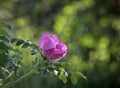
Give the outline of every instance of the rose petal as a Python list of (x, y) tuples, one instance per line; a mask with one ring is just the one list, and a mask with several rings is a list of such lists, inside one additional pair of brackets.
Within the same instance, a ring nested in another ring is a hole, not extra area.
[(63, 42), (59, 40), (57, 36), (53, 34), (52, 35), (47, 33), (46, 33), (42, 35), (40, 39), (40, 47), (43, 55), (47, 57), (48, 60), (55, 60), (55, 61), (59, 60), (67, 54), (67, 47)]

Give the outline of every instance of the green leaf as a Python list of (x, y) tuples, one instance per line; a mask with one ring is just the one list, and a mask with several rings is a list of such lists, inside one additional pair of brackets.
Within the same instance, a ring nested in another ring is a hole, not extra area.
[(60, 79), (64, 82), (62, 83), (66, 83), (67, 81), (67, 79), (65, 75), (64, 74), (65, 69), (63, 67), (59, 67), (60, 73), (58, 77)]
[(2, 67), (2, 73), (5, 77), (9, 76), (9, 72), (10, 73), (8, 69)]
[(2, 87), (2, 85), (4, 84), (0, 83), (0, 87)]
[(84, 74), (80, 72), (79, 73), (80, 77), (85, 78), (83, 79), (87, 80), (86, 76), (84, 76)]
[(65, 75), (61, 74), (57, 77), (63, 81), (63, 83), (67, 83), (67, 79)]
[(2, 42), (0, 42), (0, 49), (8, 50), (9, 48), (9, 47), (6, 43)]
[(1, 53), (0, 56), (0, 66), (2, 66), (6, 65), (6, 64), (8, 61), (8, 57), (5, 53)]
[(77, 84), (78, 77), (79, 78), (81, 77), (87, 80), (87, 78), (82, 74), (84, 73), (78, 72), (73, 72), (70, 78), (72, 83), (75, 85), (76, 84)]
[(1, 29), (0, 27), (0, 35), (9, 36), (9, 35), (6, 30), (2, 27)]
[(18, 46), (26, 42), (24, 40), (20, 40), (18, 41), (17, 41), (16, 45)]
[(59, 70), (63, 73), (65, 70), (63, 67), (59, 67)]
[(0, 40), (2, 40), (6, 42), (9, 42), (8, 38), (4, 36), (0, 36)]
[(84, 74), (80, 72), (74, 72), (75, 75), (79, 77), (81, 77), (87, 80), (86, 76), (82, 75)]
[(1, 49), (0, 50), (0, 54), (7, 52), (5, 51), (7, 50)]
[(11, 43), (14, 43), (18, 41), (19, 40), (15, 38), (11, 40)]
[(31, 44), (28, 43), (24, 43), (26, 44), (22, 45), (22, 48), (26, 48)]
[(12, 26), (4, 22), (2, 22), (0, 20), (0, 27), (2, 27), (6, 28), (10, 30), (13, 29), (10, 27)]
[(70, 78), (73, 85), (74, 83), (74, 85), (77, 84), (78, 78), (77, 80), (77, 75), (74, 73), (73, 73)]
[(39, 47), (34, 44), (29, 45), (34, 48), (38, 48)]

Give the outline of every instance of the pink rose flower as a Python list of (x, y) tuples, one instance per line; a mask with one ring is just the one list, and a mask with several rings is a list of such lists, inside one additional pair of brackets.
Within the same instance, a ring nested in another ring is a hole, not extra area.
[(40, 37), (40, 46), (43, 56), (44, 56), (49, 60), (57, 61), (63, 58), (67, 53), (67, 47), (63, 42), (59, 40), (57, 36), (53, 34), (46, 33), (44, 34)]

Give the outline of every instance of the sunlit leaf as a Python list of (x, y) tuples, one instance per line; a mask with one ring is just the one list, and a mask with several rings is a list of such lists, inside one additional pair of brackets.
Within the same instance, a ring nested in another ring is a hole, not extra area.
[(73, 73), (70, 78), (72, 83), (75, 85), (75, 83), (76, 85), (78, 80), (76, 74)]
[(63, 81), (63, 83), (67, 83), (67, 79), (65, 75), (63, 74), (61, 74), (57, 77)]
[(2, 87), (2, 85), (4, 84), (0, 83), (0, 87)]
[(59, 67), (59, 69), (62, 73), (63, 72), (66, 70), (62, 67)]

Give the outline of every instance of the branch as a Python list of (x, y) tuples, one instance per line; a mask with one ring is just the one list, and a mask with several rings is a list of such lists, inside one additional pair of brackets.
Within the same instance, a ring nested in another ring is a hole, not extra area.
[(3, 86), (2, 88), (9, 88), (11, 86), (16, 84), (17, 83), (18, 83), (23, 80), (27, 78), (25, 77), (29, 77), (33, 75), (35, 73), (31, 71), (29, 72), (21, 77), (22, 78), (17, 79), (16, 81), (10, 82)]

